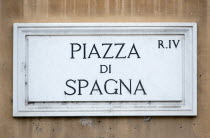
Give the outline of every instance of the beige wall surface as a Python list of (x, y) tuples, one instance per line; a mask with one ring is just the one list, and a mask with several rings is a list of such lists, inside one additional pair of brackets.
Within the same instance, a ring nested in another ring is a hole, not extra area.
[[(0, 138), (88, 138), (172, 138), (210, 138), (210, 0), (0, 0)], [(12, 71), (13, 44), (12, 24), (16, 22), (24, 23), (32, 22), (37, 23), (60, 22), (64, 22), (68, 23), (73, 22), (198, 22), (198, 117), (133, 117), (80, 117), (38, 118), (12, 118), (12, 82), (13, 78)]]

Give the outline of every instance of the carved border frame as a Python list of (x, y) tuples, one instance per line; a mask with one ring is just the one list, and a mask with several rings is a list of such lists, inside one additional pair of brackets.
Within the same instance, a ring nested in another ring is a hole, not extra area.
[[(44, 117), (51, 116), (196, 116), (197, 114), (197, 23), (14, 23), (13, 30), (13, 117), (31, 117), (40, 116)], [(150, 101), (132, 102), (60, 102), (29, 102), (27, 94), (28, 92), (27, 86), (28, 82), (27, 75), (28, 56), (27, 51), (27, 36), (34, 35), (73, 35), (71, 34), (81, 35), (118, 34), (116, 35), (129, 34), (162, 34), (166, 35), (175, 34), (184, 35), (184, 43), (182, 59), (183, 59), (183, 82), (184, 84), (182, 101), (172, 101), (168, 102), (162, 101), (154, 102)]]

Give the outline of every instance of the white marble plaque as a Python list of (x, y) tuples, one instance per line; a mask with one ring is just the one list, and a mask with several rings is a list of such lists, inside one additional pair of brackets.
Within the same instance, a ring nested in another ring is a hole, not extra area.
[(197, 114), (197, 28), (196, 23), (50, 23), (16, 23), (14, 26), (14, 88), (13, 93), (14, 97), (13, 116), (145, 116), (187, 115), (191, 116)]

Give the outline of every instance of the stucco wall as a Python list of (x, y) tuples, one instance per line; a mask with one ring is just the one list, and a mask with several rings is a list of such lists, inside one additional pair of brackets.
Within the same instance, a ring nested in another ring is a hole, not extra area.
[[(133, 138), (141, 137), (152, 138), (171, 138), (175, 137), (192, 138), (210, 138), (210, 0), (0, 0), (0, 138), (60, 138), (64, 137), (67, 138), (72, 137), (81, 138)], [(12, 62), (13, 43), (12, 24), (15, 22), (66, 22), (152, 22), (198, 22), (198, 116), (196, 117), (136, 117), (91, 117), (81, 118), (79, 117), (71, 118), (12, 118), (12, 82), (13, 78), (12, 73)]]

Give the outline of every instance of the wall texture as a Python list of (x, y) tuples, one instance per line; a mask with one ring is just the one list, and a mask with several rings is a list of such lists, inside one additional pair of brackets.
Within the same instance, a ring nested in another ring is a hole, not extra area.
[[(0, 138), (67, 138), (71, 137), (76, 138), (134, 138), (140, 137), (153, 138), (209, 138), (210, 136), (210, 0), (0, 0)], [(12, 82), (13, 78), (12, 73), (13, 70), (12, 65), (13, 40), (12, 27), (13, 22), (46, 22), (121, 22), (198, 22), (198, 117), (133, 117), (108, 117), (64, 118), (12, 118)]]

